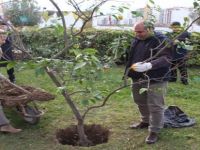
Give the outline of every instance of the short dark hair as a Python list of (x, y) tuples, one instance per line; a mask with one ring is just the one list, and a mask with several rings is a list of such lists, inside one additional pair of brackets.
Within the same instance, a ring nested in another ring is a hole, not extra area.
[(171, 26), (181, 26), (181, 23), (177, 21), (173, 22), (172, 21)]

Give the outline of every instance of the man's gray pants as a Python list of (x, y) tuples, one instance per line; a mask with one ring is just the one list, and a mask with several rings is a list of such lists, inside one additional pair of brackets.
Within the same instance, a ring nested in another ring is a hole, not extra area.
[[(164, 124), (164, 97), (166, 93), (167, 83), (167, 82), (152, 83), (147, 86), (149, 84), (145, 83), (140, 83), (134, 82), (132, 89), (133, 95), (134, 100), (137, 105), (141, 115), (142, 122), (149, 123), (149, 131), (158, 133), (161, 128), (163, 128)], [(141, 92), (143, 91), (140, 89), (142, 89), (146, 92)], [(145, 88), (146, 90), (143, 89)]]
[(6, 117), (3, 110), (1, 103), (0, 104), (0, 126), (4, 125), (9, 124), (9, 121)]

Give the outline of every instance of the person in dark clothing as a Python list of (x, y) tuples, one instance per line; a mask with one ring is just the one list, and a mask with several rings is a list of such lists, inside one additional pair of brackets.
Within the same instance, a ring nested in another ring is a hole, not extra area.
[[(1, 104), (1, 100), (0, 102), (0, 132), (13, 133), (17, 133), (21, 131), (21, 129), (14, 128), (10, 123), (10, 122), (6, 117), (4, 113), (3, 108)], [(7, 35), (6, 35), (4, 30), (0, 29), (0, 45), (4, 44), (7, 37)], [(0, 58), (1, 58), (3, 53), (2, 52), (1, 47), (0, 49)], [(3, 76), (0, 72), (0, 82), (3, 78)], [(1, 91), (1, 87), (0, 89)]]
[[(188, 76), (186, 64), (187, 56), (187, 49), (176, 44), (174, 44), (173, 57), (171, 68), (171, 75), (170, 82), (176, 82), (177, 80), (177, 73), (179, 69), (180, 75), (180, 79), (183, 84), (187, 85), (188, 83)], [(190, 36), (189, 32), (185, 31), (186, 32), (182, 32), (182, 30), (180, 22), (174, 22), (171, 24), (171, 28), (173, 31), (169, 36), (170, 38), (174, 38), (174, 37), (178, 36), (177, 38), (178, 42), (185, 42), (187, 41), (185, 40), (190, 38)]]
[[(11, 37), (8, 35), (6, 39), (4, 44), (1, 45), (1, 50), (2, 48), (3, 55), (0, 60), (3, 61), (11, 61), (13, 60), (12, 49), (13, 51), (12, 41)], [(11, 68), (7, 69), (7, 72), (9, 80), (14, 83), (15, 81), (15, 79), (14, 68)], [(7, 30), (7, 25), (2, 22), (0, 22), (0, 29)], [(2, 64), (0, 64), (0, 67), (6, 67), (8, 63), (6, 62)]]
[[(167, 37), (160, 33), (156, 33), (152, 30), (154, 29), (153, 24), (147, 21), (142, 21), (135, 24), (134, 30), (136, 35), (131, 44), (131, 47), (128, 53), (128, 59), (125, 71), (125, 75), (131, 78), (133, 82), (132, 91), (134, 100), (137, 105), (141, 115), (141, 122), (130, 125), (130, 128), (134, 129), (149, 128), (149, 133), (145, 141), (148, 145), (154, 143), (158, 140), (158, 134), (160, 130), (164, 125), (164, 96), (166, 92), (167, 82), (169, 79), (169, 75), (170, 63), (172, 56), (172, 44)], [(144, 88), (143, 92), (140, 91)]]

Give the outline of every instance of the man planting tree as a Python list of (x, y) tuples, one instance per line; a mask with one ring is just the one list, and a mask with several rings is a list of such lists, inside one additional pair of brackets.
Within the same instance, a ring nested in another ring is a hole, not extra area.
[[(129, 127), (133, 129), (149, 128), (149, 134), (145, 140), (147, 144), (155, 143), (158, 139), (158, 134), (161, 128), (163, 128), (164, 116), (164, 96), (166, 92), (167, 83), (168, 79), (168, 75), (170, 67), (170, 61), (172, 53), (171, 45), (166, 37), (160, 33), (156, 33), (153, 31), (154, 27), (152, 23), (148, 21), (141, 21), (136, 23), (134, 27), (134, 31), (136, 35), (132, 42), (130, 50), (128, 54), (128, 61), (126, 67), (126, 73), (132, 79), (133, 83), (132, 89), (134, 100), (137, 105), (141, 115), (141, 122), (139, 123), (133, 124)], [(140, 91), (143, 89), (143, 92)]]

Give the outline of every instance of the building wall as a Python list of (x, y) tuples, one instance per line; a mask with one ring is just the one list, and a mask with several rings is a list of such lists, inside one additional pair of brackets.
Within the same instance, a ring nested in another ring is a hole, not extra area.
[(181, 23), (182, 25), (184, 22), (184, 17), (188, 17), (191, 11), (189, 8), (177, 7), (173, 7), (175, 8), (171, 8), (163, 10), (161, 14), (160, 13), (162, 20), (159, 20), (164, 24), (169, 24), (175, 21), (177, 21)]
[[(192, 8), (178, 7), (173, 7), (175, 8), (171, 8), (163, 10), (160, 15), (162, 16), (159, 18), (163, 18), (159, 21), (162, 22), (164, 24), (170, 25), (172, 22), (177, 21), (181, 23), (183, 26), (184, 22), (184, 17), (188, 17), (188, 19), (192, 11)], [(190, 29), (189, 27), (189, 31), (195, 31), (200, 32), (200, 26), (199, 26), (195, 24), (194, 23)], [(190, 23), (192, 20), (193, 19), (190, 19)]]
[[(184, 17), (188, 17), (189, 19), (189, 16), (193, 9), (192, 8), (178, 7), (172, 7), (174, 8), (170, 8), (162, 10), (159, 12), (155, 10), (152, 11), (153, 15), (155, 16), (156, 22), (157, 27), (165, 27), (165, 28), (169, 27), (172, 22), (175, 21), (179, 21), (182, 25), (184, 22)], [(124, 15), (124, 19), (119, 22), (113, 21), (116, 19), (112, 18), (111, 19), (112, 24), (109, 23), (109, 19), (108, 15), (107, 17), (105, 16), (101, 18), (96, 18), (93, 20), (99, 23), (93, 24), (94, 27), (103, 26), (113, 26), (120, 25), (131, 26), (136, 22), (139, 20), (141, 20), (141, 17), (133, 17), (131, 13), (130, 12), (125, 14)], [(195, 31), (200, 32), (200, 26), (195, 24), (193, 24), (189, 31)], [(144, 13), (145, 8), (139, 8), (141, 9), (137, 9), (137, 11)], [(147, 17), (147, 14), (146, 15)], [(192, 22), (192, 19), (191, 20)]]
[(0, 16), (3, 16), (3, 10), (2, 3), (3, 5), (3, 0), (0, 0)]

